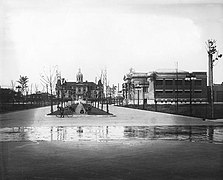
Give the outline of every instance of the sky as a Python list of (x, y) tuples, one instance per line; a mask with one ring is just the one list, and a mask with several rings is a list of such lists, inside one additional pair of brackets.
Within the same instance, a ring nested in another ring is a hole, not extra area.
[[(67, 81), (76, 81), (76, 75), (80, 67), (85, 80), (94, 82), (96, 77), (99, 79), (102, 70), (107, 70), (107, 77), (110, 85), (123, 82), (123, 77), (132, 67), (137, 72), (150, 72), (159, 69), (176, 69), (178, 63), (178, 69), (188, 71), (208, 71), (208, 59), (205, 42), (209, 39), (213, 39), (217, 40), (217, 47), (219, 53), (223, 53), (223, 2), (219, 0), (139, 0), (36, 0), (0, 0), (0, 86), (6, 87), (11, 85), (11, 79), (15, 82), (18, 80), (20, 75), (29, 77), (29, 85), (36, 83), (41, 91), (40, 76), (44, 68), (48, 68), (53, 66), (57, 66), (58, 70)], [(219, 83), (223, 82), (223, 58), (221, 58), (214, 67), (214, 83)]]

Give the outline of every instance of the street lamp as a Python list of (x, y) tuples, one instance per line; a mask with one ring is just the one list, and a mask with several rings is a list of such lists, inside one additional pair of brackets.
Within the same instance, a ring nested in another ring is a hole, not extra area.
[(61, 87), (62, 85), (61, 96), (61, 107), (63, 107), (63, 103), (65, 94), (64, 90), (66, 89), (66, 80), (63, 78), (62, 77), (62, 82)]
[(138, 92), (138, 107), (139, 105), (139, 92), (141, 88), (138, 84), (135, 88)]
[(142, 86), (143, 94), (143, 109), (145, 109), (145, 92), (147, 87), (148, 89), (149, 83), (150, 82), (146, 82), (145, 79), (142, 84), (139, 84)]
[(195, 75), (192, 73), (188, 73), (190, 74), (186, 75), (185, 81), (189, 81), (190, 85), (190, 117), (192, 114), (192, 81), (196, 79)]
[(22, 87), (18, 85), (16, 88), (17, 89), (18, 89), (17, 95), (17, 99), (20, 104), (20, 98), (22, 94), (21, 93), (21, 89)]
[(133, 86), (131, 87), (132, 89), (132, 93), (133, 101), (134, 107), (135, 105), (135, 87), (134, 83), (130, 86)]
[(157, 111), (157, 104), (156, 95), (157, 97), (156, 92), (156, 85), (157, 73), (155, 72), (153, 72), (151, 76), (151, 81), (152, 79), (153, 83), (154, 88), (153, 86), (154, 96), (154, 101), (155, 107), (155, 111)]

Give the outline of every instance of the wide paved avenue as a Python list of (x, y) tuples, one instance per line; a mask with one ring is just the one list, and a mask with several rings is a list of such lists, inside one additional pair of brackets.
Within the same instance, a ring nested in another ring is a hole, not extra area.
[(0, 115), (0, 123), (1, 127), (19, 127), (24, 126), (22, 127), (53, 126), (74, 126), (78, 125), (83, 126), (95, 126), (99, 125), (103, 126), (107, 125), (134, 126), (142, 126), (165, 125), (218, 125), (223, 123), (219, 123), (212, 121), (204, 121), (200, 118), (189, 117), (169, 114), (156, 112), (146, 111), (121, 107), (113, 106), (109, 106), (109, 112), (115, 115), (113, 116), (102, 116), (80, 115), (69, 118), (67, 117), (63, 118), (59, 118), (54, 116), (47, 116), (46, 114), (50, 112), (50, 107), (45, 107), (20, 111), (12, 112)]

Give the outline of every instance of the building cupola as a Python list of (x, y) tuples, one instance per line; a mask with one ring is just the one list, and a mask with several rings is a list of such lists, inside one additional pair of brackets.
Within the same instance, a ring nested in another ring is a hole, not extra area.
[(79, 72), (77, 73), (76, 78), (78, 83), (82, 83), (83, 81), (83, 74), (81, 73), (81, 69), (79, 67)]

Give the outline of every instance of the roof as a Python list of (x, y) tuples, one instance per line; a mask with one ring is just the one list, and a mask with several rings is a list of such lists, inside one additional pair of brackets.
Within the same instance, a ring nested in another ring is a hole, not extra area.
[(66, 82), (67, 84), (65, 85), (69, 86), (76, 85), (74, 86), (79, 85), (97, 85), (93, 82), (90, 82), (86, 81), (84, 82)]
[(158, 69), (154, 72), (161, 73), (177, 73), (175, 72), (182, 73), (189, 73), (188, 71), (173, 69)]
[(129, 78), (134, 78), (143, 77), (147, 77), (148, 75), (148, 73), (134, 72), (130, 73), (126, 75), (127, 80)]

